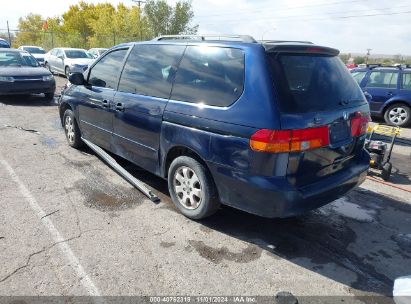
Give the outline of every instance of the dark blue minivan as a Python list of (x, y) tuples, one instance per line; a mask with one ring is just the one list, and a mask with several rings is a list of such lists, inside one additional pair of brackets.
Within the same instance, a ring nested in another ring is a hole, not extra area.
[(69, 145), (76, 148), (81, 146), (83, 138), (168, 180), (169, 193), (174, 203), (185, 216), (194, 219), (204, 218), (215, 212), (221, 203), (264, 217), (285, 217), (294, 216), (328, 203), (340, 197), (364, 181), (369, 164), (369, 155), (364, 149), (365, 134), (369, 118), (369, 106), (361, 90), (338, 57), (338, 50), (303, 42), (272, 41), (261, 43), (240, 36), (236, 39), (185, 37), (162, 38), (146, 42), (123, 44), (112, 48), (96, 61), (84, 74), (73, 74), (59, 101), (60, 115)]

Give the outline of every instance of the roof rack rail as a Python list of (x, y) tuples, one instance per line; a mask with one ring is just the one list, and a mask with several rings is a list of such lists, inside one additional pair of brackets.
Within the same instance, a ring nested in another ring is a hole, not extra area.
[(292, 42), (299, 43), (310, 44), (314, 44), (314, 43), (310, 41), (306, 41), (290, 40), (260, 40), (257, 42), (262, 43), (287, 43)]
[(378, 64), (367, 64), (366, 66), (371, 69), (378, 68), (384, 68), (399, 69), (410, 68), (411, 66), (411, 65), (402, 64), (392, 65), (385, 65), (380, 63)]
[(163, 35), (153, 39), (154, 41), (169, 40), (199, 40), (203, 41), (208, 40), (223, 40), (236, 41), (240, 40), (242, 42), (250, 43), (254, 43), (258, 42), (251, 36), (247, 35)]

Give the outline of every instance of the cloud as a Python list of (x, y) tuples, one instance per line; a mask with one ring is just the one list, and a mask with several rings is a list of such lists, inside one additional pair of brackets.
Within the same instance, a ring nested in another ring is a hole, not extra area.
[[(389, 54), (404, 54), (411, 55), (411, 28), (409, 24), (411, 13), (411, 4), (409, 0), (397, 0), (393, 3), (383, 0), (219, 0), (192, 0), (195, 16), (194, 23), (199, 24), (199, 33), (224, 34), (247, 34), (259, 39), (298, 40), (308, 40), (313, 42), (338, 48), (344, 52), (365, 53), (367, 48), (372, 48), (372, 53)], [(78, 3), (78, 0), (14, 0), (3, 6), (0, 13), (0, 28), (4, 29), (8, 18), (11, 28), (16, 28), (19, 17), (32, 13), (38, 13), (46, 17), (60, 15), (72, 5)], [(130, 6), (135, 4), (130, 0), (87, 0), (88, 3), (109, 2), (116, 6), (120, 1)], [(168, 0), (169, 4), (173, 4), (178, 0)], [(404, 14), (395, 14), (408, 11), (410, 13)], [(378, 15), (367, 17), (364, 15)], [(384, 16), (380, 14), (393, 14)]]

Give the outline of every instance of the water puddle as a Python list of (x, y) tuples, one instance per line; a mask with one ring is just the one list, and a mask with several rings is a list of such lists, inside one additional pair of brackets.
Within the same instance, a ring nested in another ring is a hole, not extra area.
[(337, 200), (330, 205), (331, 208), (337, 213), (343, 216), (362, 222), (373, 222), (376, 215), (376, 213), (374, 210), (370, 210), (364, 209), (358, 205), (350, 202), (349, 203), (348, 199), (343, 197)]

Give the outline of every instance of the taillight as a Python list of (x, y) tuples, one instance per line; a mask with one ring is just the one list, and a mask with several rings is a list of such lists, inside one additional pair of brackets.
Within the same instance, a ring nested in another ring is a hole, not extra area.
[(362, 135), (366, 133), (367, 131), (368, 123), (370, 120), (370, 116), (361, 116), (363, 115), (359, 112), (356, 112), (354, 116), (351, 120), (351, 134), (353, 137), (357, 137)]
[(305, 129), (295, 130), (265, 130), (267, 129), (260, 130), (253, 134), (250, 140), (250, 146), (252, 150), (260, 152), (278, 153), (287, 152), (293, 152), (309, 150), (327, 146), (329, 145), (329, 133), (328, 126), (324, 126), (322, 127)]

